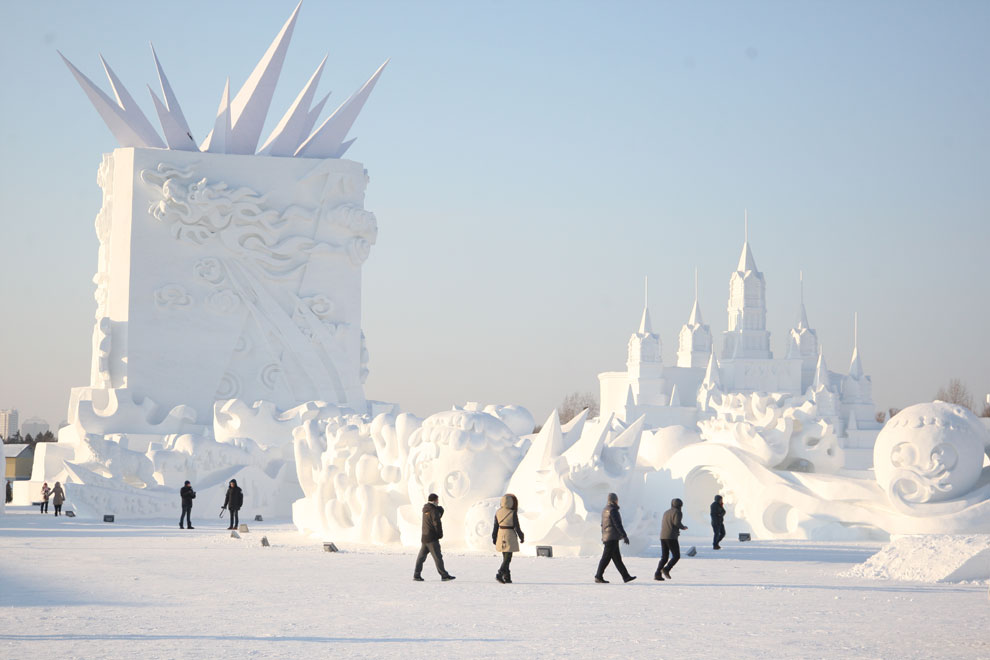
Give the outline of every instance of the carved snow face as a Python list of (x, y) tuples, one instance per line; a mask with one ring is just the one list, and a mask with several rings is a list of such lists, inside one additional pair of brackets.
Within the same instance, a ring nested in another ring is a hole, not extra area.
[(460, 524), (469, 507), (479, 500), (499, 496), (504, 493), (509, 477), (519, 461), (520, 453), (515, 445), (517, 438), (503, 422), (486, 413), (466, 411), (447, 411), (430, 416), (410, 438), (409, 473), (408, 492), (412, 502), (423, 502), (431, 492), (438, 494), (445, 509), (444, 523)]
[(990, 441), (987, 431), (973, 413), (960, 406), (936, 401), (932, 403), (918, 404), (904, 409), (886, 424), (877, 439), (874, 450), (875, 473), (877, 481), (895, 504), (912, 505), (956, 499), (966, 494), (975, 486), (982, 472), (983, 455)]

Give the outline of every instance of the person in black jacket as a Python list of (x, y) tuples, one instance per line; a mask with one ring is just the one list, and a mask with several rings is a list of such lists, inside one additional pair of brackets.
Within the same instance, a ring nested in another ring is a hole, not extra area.
[(607, 497), (607, 504), (602, 513), (602, 538), (604, 546), (603, 552), (594, 581), (598, 583), (608, 583), (603, 574), (609, 563), (613, 562), (624, 582), (629, 582), (636, 579), (636, 576), (631, 576), (624, 565), (619, 548), (619, 540), (629, 545), (629, 541), (623, 527), (619, 510), (617, 493), (609, 493)]
[(225, 497), (223, 508), (227, 509), (230, 514), (230, 524), (227, 529), (232, 530), (237, 529), (239, 522), (238, 513), (243, 504), (243, 492), (237, 485), (236, 480), (232, 479), (229, 483), (229, 487)]
[(671, 502), (671, 507), (663, 514), (661, 529), (661, 558), (654, 576), (654, 580), (661, 581), (671, 579), (670, 571), (679, 560), (680, 556), (679, 543), (679, 531), (688, 529), (682, 522), (682, 511), (683, 503), (681, 499), (675, 497)]
[(715, 495), (714, 500), (710, 507), (711, 523), (714, 535), (713, 540), (713, 549), (720, 550), (720, 541), (725, 537), (726, 533), (724, 522), (724, 518), (726, 511), (723, 505), (723, 499), (721, 495)]
[(439, 541), (443, 538), (443, 532), (441, 519), (444, 512), (443, 508), (438, 505), (438, 495), (432, 492), (428, 497), (428, 501), (423, 508), (423, 514), (421, 540), (421, 548), (418, 554), (415, 566), (413, 580), (418, 581), (423, 581), (421, 574), (427, 554), (432, 555), (438, 572), (444, 582), (456, 579), (446, 571), (444, 564)]
[(187, 524), (189, 530), (194, 529), (191, 523), (191, 511), (196, 494), (191, 487), (190, 481), (186, 480), (184, 485), (180, 490), (181, 506), (180, 525), (180, 529), (184, 528), (183, 521)]

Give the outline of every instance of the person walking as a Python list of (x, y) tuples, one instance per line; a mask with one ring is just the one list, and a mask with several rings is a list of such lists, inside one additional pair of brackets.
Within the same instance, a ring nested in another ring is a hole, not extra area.
[(524, 542), (524, 535), (520, 527), (518, 515), (518, 500), (514, 494), (505, 494), (501, 499), (501, 507), (495, 512), (492, 536), (496, 550), (502, 553), (502, 562), (495, 579), (500, 583), (511, 584), (511, 576), (509, 566), (513, 553), (519, 551), (519, 543)]
[(415, 563), (413, 581), (424, 581), (421, 574), (427, 555), (432, 555), (437, 570), (443, 581), (455, 580), (455, 576), (449, 574), (445, 568), (439, 541), (443, 538), (443, 532), (441, 519), (445, 510), (438, 503), (438, 494), (432, 493), (428, 497), (428, 501), (423, 508), (421, 539), (421, 547)]
[(51, 490), (46, 482), (44, 482), (42, 488), (41, 492), (42, 500), (40, 504), (40, 512), (43, 514), (47, 513), (48, 509), (49, 499), (51, 495)]
[(184, 528), (183, 522), (185, 522), (189, 530), (194, 529), (191, 523), (191, 511), (196, 494), (191, 486), (191, 482), (187, 480), (184, 485), (180, 490), (181, 506), (180, 524), (179, 525), (180, 529)]
[(723, 505), (723, 499), (721, 495), (715, 494), (713, 502), (710, 507), (711, 524), (713, 529), (713, 550), (720, 550), (720, 541), (725, 538), (726, 532), (724, 524), (724, 519), (726, 511)]
[(682, 499), (674, 498), (671, 503), (671, 508), (665, 512), (662, 519), (661, 534), (661, 558), (654, 576), (655, 580), (661, 581), (665, 579), (671, 579), (670, 571), (680, 558), (679, 542), (678, 538), (681, 530), (685, 530), (689, 527), (682, 525)]
[(6, 482), (6, 486), (5, 503), (10, 504), (13, 500), (13, 491), (11, 482), (8, 479)]
[(243, 493), (241, 488), (237, 486), (236, 479), (232, 479), (229, 483), (228, 491), (226, 493), (224, 503), (222, 509), (228, 509), (230, 516), (230, 524), (227, 529), (232, 530), (237, 529), (239, 522), (239, 518), (238, 513), (243, 504)]
[(65, 500), (65, 494), (60, 482), (56, 481), (52, 494), (52, 501), (54, 508), (54, 516), (59, 516), (61, 511), (62, 506)]
[(594, 581), (598, 583), (609, 583), (604, 578), (604, 572), (610, 562), (614, 563), (624, 582), (629, 582), (636, 579), (636, 576), (631, 576), (623, 563), (619, 547), (620, 539), (628, 546), (629, 540), (623, 527), (619, 510), (617, 493), (609, 493), (607, 497), (607, 503), (602, 512), (602, 538), (604, 546), (603, 552)]

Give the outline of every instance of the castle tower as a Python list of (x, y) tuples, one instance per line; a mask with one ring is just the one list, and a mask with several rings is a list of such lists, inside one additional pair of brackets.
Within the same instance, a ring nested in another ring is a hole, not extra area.
[(861, 361), (858, 348), (858, 313), (854, 318), (854, 346), (848, 375), (844, 376), (841, 383), (840, 394), (842, 417), (846, 419), (854, 418), (858, 428), (870, 428), (876, 424), (874, 404), (872, 398), (872, 384), (871, 377), (865, 374)]
[(701, 313), (698, 298), (698, 274), (695, 270), (695, 297), (693, 307), (688, 321), (682, 328), (679, 334), (679, 343), (676, 367), (693, 367), (704, 368), (712, 351), (712, 336), (709, 326), (704, 324)]
[(748, 242), (748, 219), (747, 217), (746, 236), (737, 269), (730, 277), (730, 286), (728, 306), (728, 330), (723, 332), (724, 341), (722, 359), (771, 359), (770, 334), (766, 329), (766, 301), (764, 276), (758, 269)]
[(790, 330), (787, 358), (792, 359), (802, 359), (801, 375), (801, 391), (805, 392), (815, 381), (816, 367), (819, 360), (819, 344), (816, 331), (810, 327), (804, 302), (803, 289), (803, 272), (800, 276), (801, 282), (801, 293), (799, 318), (795, 327)]
[(648, 305), (648, 281), (646, 281), (644, 296), (644, 308), (638, 329), (630, 337), (628, 344), (627, 369), (627, 377), (637, 404), (650, 405), (658, 405), (665, 404), (665, 385), (663, 377), (663, 366), (661, 352), (661, 342), (659, 336), (653, 332)]

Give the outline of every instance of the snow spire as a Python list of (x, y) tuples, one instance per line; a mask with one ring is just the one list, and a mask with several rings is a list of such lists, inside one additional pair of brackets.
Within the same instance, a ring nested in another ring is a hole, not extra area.
[(800, 289), (800, 314), (797, 329), (801, 330), (810, 328), (807, 316), (804, 299), (803, 278), (803, 271), (799, 271)]
[(828, 389), (829, 381), (828, 372), (822, 348), (819, 345), (819, 352), (813, 384), (813, 388), (817, 390), (822, 389)]
[(744, 210), (744, 243), (737, 270), (741, 272), (752, 271), (757, 271), (758, 269), (748, 242), (748, 210)]
[(676, 407), (681, 405), (680, 400), (679, 394), (676, 383), (675, 383), (672, 388), (669, 402), (668, 406)]
[(719, 372), (715, 360), (715, 354), (713, 350), (709, 358), (703, 382), (703, 385), (707, 385), (711, 386), (720, 387)]
[(849, 372), (849, 376), (857, 380), (862, 379), (864, 372), (861, 363), (858, 351), (858, 311), (854, 315), (854, 344), (851, 362)]
[(693, 307), (688, 321), (688, 325), (700, 325), (704, 323), (701, 314), (699, 302), (698, 271), (697, 266), (695, 269), (695, 292)]
[(652, 330), (651, 321), (648, 308), (648, 275), (644, 279), (644, 309), (638, 331), (639, 334), (652, 334)]
[(635, 406), (635, 402), (632, 385), (630, 384), (627, 388), (627, 393), (626, 398), (625, 405), (627, 412)]

